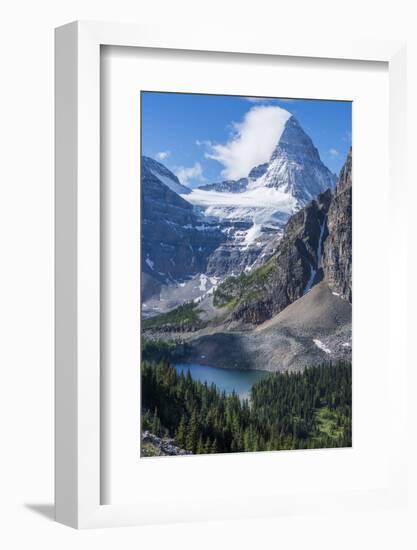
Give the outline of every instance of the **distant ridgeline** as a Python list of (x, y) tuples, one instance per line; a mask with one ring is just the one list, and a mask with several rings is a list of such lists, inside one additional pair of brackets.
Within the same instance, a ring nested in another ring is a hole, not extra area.
[(325, 364), (305, 368), (302, 372), (288, 373), (274, 373), (259, 381), (252, 387), (250, 404), (247, 400), (242, 400), (235, 394), (229, 395), (219, 392), (216, 386), (194, 381), (189, 374), (179, 374), (167, 361), (163, 360), (158, 363), (143, 361), (142, 366), (142, 432), (148, 431), (159, 437), (173, 439), (179, 448), (196, 454), (271, 450), (350, 447), (352, 443), (351, 406), (352, 375), (350, 363)]

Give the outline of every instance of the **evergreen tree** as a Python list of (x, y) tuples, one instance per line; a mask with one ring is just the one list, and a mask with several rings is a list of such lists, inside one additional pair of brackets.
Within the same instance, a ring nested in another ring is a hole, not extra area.
[(186, 441), (186, 448), (195, 454), (197, 445), (198, 427), (198, 421), (196, 409), (194, 409), (191, 416), (188, 427)]
[(186, 435), (187, 429), (185, 415), (181, 415), (181, 420), (176, 432), (175, 437), (177, 443), (181, 448), (185, 448), (186, 446)]
[(158, 416), (157, 408), (155, 408), (153, 417), (151, 425), (151, 431), (156, 435), (160, 435), (161, 429), (161, 423)]
[(205, 452), (205, 446), (204, 446), (202, 437), (200, 434), (200, 438), (199, 436), (196, 452), (198, 454), (204, 454)]

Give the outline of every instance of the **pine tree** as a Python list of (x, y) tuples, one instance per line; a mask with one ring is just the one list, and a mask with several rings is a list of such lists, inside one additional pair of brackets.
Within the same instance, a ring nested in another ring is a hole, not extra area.
[(194, 409), (191, 416), (187, 431), (186, 444), (186, 449), (194, 453), (196, 452), (198, 429), (198, 421), (196, 409)]
[(176, 432), (175, 438), (177, 443), (181, 448), (185, 448), (186, 446), (186, 433), (187, 429), (186, 424), (186, 420), (184, 415), (181, 415), (181, 420)]
[(155, 408), (151, 426), (151, 431), (156, 435), (160, 435), (161, 429), (161, 424), (158, 415), (157, 408)]
[(204, 447), (202, 436), (200, 435), (197, 446), (196, 453), (197, 454), (204, 454), (205, 450), (205, 445)]

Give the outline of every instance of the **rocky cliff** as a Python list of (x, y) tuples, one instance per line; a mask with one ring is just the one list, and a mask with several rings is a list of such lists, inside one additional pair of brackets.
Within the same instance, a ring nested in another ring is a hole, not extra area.
[(327, 221), (328, 233), (328, 237), (324, 243), (323, 266), (324, 276), (332, 290), (350, 302), (352, 301), (352, 150), (350, 150), (346, 162), (341, 171), (334, 195), (329, 209)]
[(203, 223), (194, 211), (193, 206), (160, 180), (147, 166), (143, 163), (141, 180), (142, 210), (142, 293), (143, 301), (158, 293), (162, 284), (175, 284), (196, 273), (205, 273), (208, 259), (213, 252), (225, 239), (224, 235), (215, 224)]
[(220, 182), (203, 185), (199, 187), (200, 190), (209, 191), (225, 192), (238, 193), (244, 192), (246, 190), (248, 183), (248, 178), (242, 178), (238, 180), (227, 180)]
[(182, 195), (186, 195), (191, 193), (191, 189), (181, 184), (177, 176), (173, 173), (165, 166), (161, 163), (151, 158), (146, 156), (142, 156), (142, 166), (149, 174), (149, 172), (154, 176), (159, 179), (159, 181), (176, 193)]

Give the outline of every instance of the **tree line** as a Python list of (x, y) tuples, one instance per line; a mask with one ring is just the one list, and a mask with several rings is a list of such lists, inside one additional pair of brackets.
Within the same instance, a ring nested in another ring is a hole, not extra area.
[(240, 398), (236, 393), (229, 394), (219, 391), (215, 385), (193, 380), (189, 370), (186, 374), (177, 372), (167, 359), (163, 358), (158, 361), (146, 360), (142, 362), (142, 430), (148, 430), (157, 435), (174, 438), (178, 446), (193, 453), (209, 453), (339, 447), (351, 447), (352, 429), (351, 423), (352, 383), (351, 363), (342, 361), (306, 368), (301, 372), (272, 373), (253, 385), (249, 400)]

